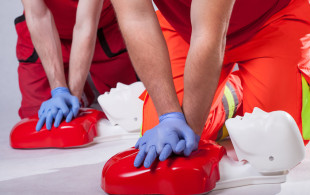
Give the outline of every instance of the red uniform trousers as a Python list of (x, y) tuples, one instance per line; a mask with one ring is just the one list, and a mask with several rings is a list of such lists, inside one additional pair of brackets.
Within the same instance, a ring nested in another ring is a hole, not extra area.
[[(101, 95), (115, 86), (118, 81), (126, 84), (130, 84), (136, 81), (136, 75), (131, 63), (117, 23), (114, 23), (98, 30), (94, 55), (90, 69), (90, 74), (96, 88)], [(41, 62), (33, 46), (28, 29), (26, 24), (24, 15), (23, 15), (15, 19), (15, 24), (18, 37), (16, 51), (19, 62), (18, 72), (20, 89), (22, 96), (21, 106), (19, 110), (19, 117), (24, 118), (37, 114), (40, 107), (41, 103), (51, 97), (49, 83)], [(68, 70), (70, 53), (72, 40), (65, 39), (61, 39), (61, 43), (65, 74), (68, 75)], [(90, 104), (94, 96), (87, 81), (84, 88), (84, 93), (87, 97)]]
[[(302, 109), (302, 82), (301, 77), (306, 71), (300, 70), (299, 63), (302, 59), (302, 43), (300, 39), (310, 32), (310, 6), (308, 2), (304, 0), (294, 0), (285, 8), (274, 15), (263, 25), (258, 33), (246, 42), (240, 45), (227, 45), (225, 53), (224, 61), (219, 83), (213, 102), (208, 119), (205, 125), (201, 138), (216, 140), (226, 135), (221, 130), (226, 118), (224, 96), (227, 84), (233, 86), (235, 94), (238, 98), (239, 103), (234, 105), (236, 110), (240, 107), (237, 112), (241, 115), (247, 112), (252, 112), (254, 107), (258, 107), (268, 112), (279, 110), (283, 110), (291, 114), (295, 120), (301, 132), (303, 128), (301, 115)], [(168, 46), (172, 68), (174, 81), (180, 103), (182, 103), (184, 85), (183, 84), (183, 77), (185, 62), (189, 46), (165, 19), (159, 12), (158, 17)], [(143, 111), (143, 118), (142, 133), (158, 124), (158, 117), (152, 101), (150, 97), (146, 94)], [(238, 63), (239, 71), (231, 73), (236, 62)], [(307, 80), (310, 75), (304, 75)]]

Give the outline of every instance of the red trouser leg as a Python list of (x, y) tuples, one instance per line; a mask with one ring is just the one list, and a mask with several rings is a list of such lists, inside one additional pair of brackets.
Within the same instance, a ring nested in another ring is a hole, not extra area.
[[(115, 87), (117, 82), (122, 82), (126, 84), (129, 84), (136, 81), (136, 75), (131, 64), (120, 33), (118, 29), (117, 22), (104, 29), (98, 29), (98, 39), (96, 43), (94, 56), (90, 70), (93, 81), (98, 91), (102, 93), (109, 91), (111, 87)], [(50, 88), (49, 83), (40, 60), (35, 52), (24, 17), (19, 17), (16, 21), (16, 29), (18, 36), (18, 40), (16, 49), (17, 53), (17, 57), (20, 62), (18, 67), (19, 83), (22, 96), (22, 102), (19, 111), (20, 118), (28, 117), (37, 114), (38, 111), (42, 102), (50, 98)], [(61, 44), (64, 64), (66, 74), (68, 74), (69, 60), (72, 40), (61, 40)], [(87, 82), (84, 88), (84, 92), (87, 98), (89, 105), (94, 97)], [(105, 41), (101, 41), (103, 36)]]
[(19, 81), (19, 85), (22, 96), (21, 106), (19, 110), (19, 116), (22, 118), (29, 117), (35, 115), (38, 111), (42, 102), (46, 100), (50, 97), (50, 91), (49, 84), (42, 66), (42, 64), (38, 63), (20, 63), (18, 69)]
[(291, 2), (288, 6), (270, 18), (256, 35), (247, 42), (237, 47), (227, 50), (225, 58), (227, 64), (237, 62), (239, 65), (244, 97), (243, 102), (243, 113), (248, 112), (252, 112), (254, 107), (258, 107), (268, 112), (278, 110), (283, 110), (292, 115), (301, 131), (302, 131), (301, 109), (302, 109), (302, 92), (301, 73), (298, 67), (301, 58), (301, 50), (302, 44), (300, 39), (310, 32), (310, 25), (309, 21), (310, 15), (310, 6), (308, 2), (303, 0), (296, 0)]
[[(168, 47), (170, 58), (174, 82), (177, 94), (180, 104), (182, 104), (183, 98), (183, 94), (184, 86), (183, 84), (184, 70), (186, 58), (189, 47), (188, 43), (183, 40), (183, 39), (163, 17), (160, 12), (156, 12)], [(224, 93), (225, 84), (219, 91), (217, 96), (214, 99), (211, 110), (202, 135), (202, 139), (209, 139), (216, 140), (217, 138), (221, 138), (221, 134), (218, 134), (218, 132), (222, 127), (225, 121), (229, 115), (229, 109), (225, 103), (228, 103)], [(144, 103), (143, 112), (143, 118), (142, 133), (152, 128), (158, 124), (158, 116), (156, 110), (152, 101), (149, 95), (146, 95)], [(228, 79), (227, 86), (227, 90), (229, 90), (235, 98), (236, 103), (233, 109), (235, 113), (237, 107), (239, 107), (242, 101), (242, 88), (239, 79), (237, 75), (231, 75)]]
[(22, 118), (28, 117), (37, 114), (38, 111), (42, 102), (50, 98), (50, 90), (48, 81), (42, 65), (40, 60), (35, 50), (31, 41), (30, 34), (26, 24), (24, 15), (23, 15), (15, 19), (15, 24), (16, 30), (18, 37), (16, 49), (16, 54), (19, 61), (18, 73), (19, 81), (19, 85), (22, 97), (21, 106), (19, 110), (19, 116)]

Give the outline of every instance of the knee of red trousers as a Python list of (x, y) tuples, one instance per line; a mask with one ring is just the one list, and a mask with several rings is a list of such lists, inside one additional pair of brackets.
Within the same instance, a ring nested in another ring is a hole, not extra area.
[(18, 71), (19, 86), (22, 98), (21, 105), (19, 109), (19, 117), (24, 118), (29, 117), (35, 115), (38, 111), (42, 102), (50, 98), (51, 94), (50, 95), (50, 90), (49, 83), (41, 63), (23, 63), (23, 62), (19, 64)]
[(21, 106), (18, 111), (18, 114), (21, 119), (27, 118), (33, 116), (37, 115), (38, 113), (38, 109), (39, 111), (40, 106), (36, 107), (25, 107)]
[(215, 141), (218, 140), (218, 136), (219, 132), (223, 126), (225, 122), (226, 118), (225, 117), (225, 110), (223, 109), (224, 107), (220, 105), (211, 110), (209, 114), (205, 124), (201, 135), (201, 140), (211, 140)]
[(223, 129), (226, 120), (230, 118), (235, 116), (242, 108), (243, 94), (243, 90), (239, 76), (239, 72), (236, 71), (229, 75), (226, 83), (223, 89), (219, 90), (220, 91), (218, 95), (214, 97), (214, 100), (212, 105), (207, 119), (200, 139), (206, 140), (210, 140), (217, 141), (225, 137), (223, 133)]

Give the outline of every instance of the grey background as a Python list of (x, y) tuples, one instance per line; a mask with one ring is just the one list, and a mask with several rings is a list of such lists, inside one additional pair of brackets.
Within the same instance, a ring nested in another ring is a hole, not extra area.
[[(0, 99), (0, 142), (3, 142), (5, 138), (7, 141), (10, 130), (15, 123), (19, 121), (18, 110), (20, 104), (21, 98), (18, 85), (18, 79), (17, 72), (18, 62), (16, 58), (16, 54), (15, 50), (17, 38), (16, 31), (15, 33), (14, 19), (18, 16), (22, 14), (22, 6), (21, 1), (17, 0), (2, 0), (0, 3), (0, 69)], [(1, 147), (3, 146), (1, 143)]]

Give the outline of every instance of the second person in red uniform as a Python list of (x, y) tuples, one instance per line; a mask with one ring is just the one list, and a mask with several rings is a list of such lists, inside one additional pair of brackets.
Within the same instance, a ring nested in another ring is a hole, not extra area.
[(87, 82), (85, 82), (89, 72), (96, 88), (101, 94), (116, 86), (117, 81), (128, 84), (136, 81), (136, 76), (131, 64), (119, 30), (114, 11), (109, 0), (92, 0), (94, 1), (82, 0), (77, 1), (69, 0), (55, 0), (51, 1), (39, 0), (22, 0), (25, 10), (24, 14), (16, 19), (15, 23), (18, 36), (17, 49), (17, 57), (19, 61), (18, 73), (20, 89), (22, 96), (22, 102), (19, 110), (19, 114), (21, 118), (29, 117), (39, 112), (39, 121), (37, 125), (39, 131), (45, 122), (49, 130), (53, 123), (56, 128), (65, 117), (68, 123), (78, 113), (81, 98), (84, 104), (91, 103), (93, 95)]

